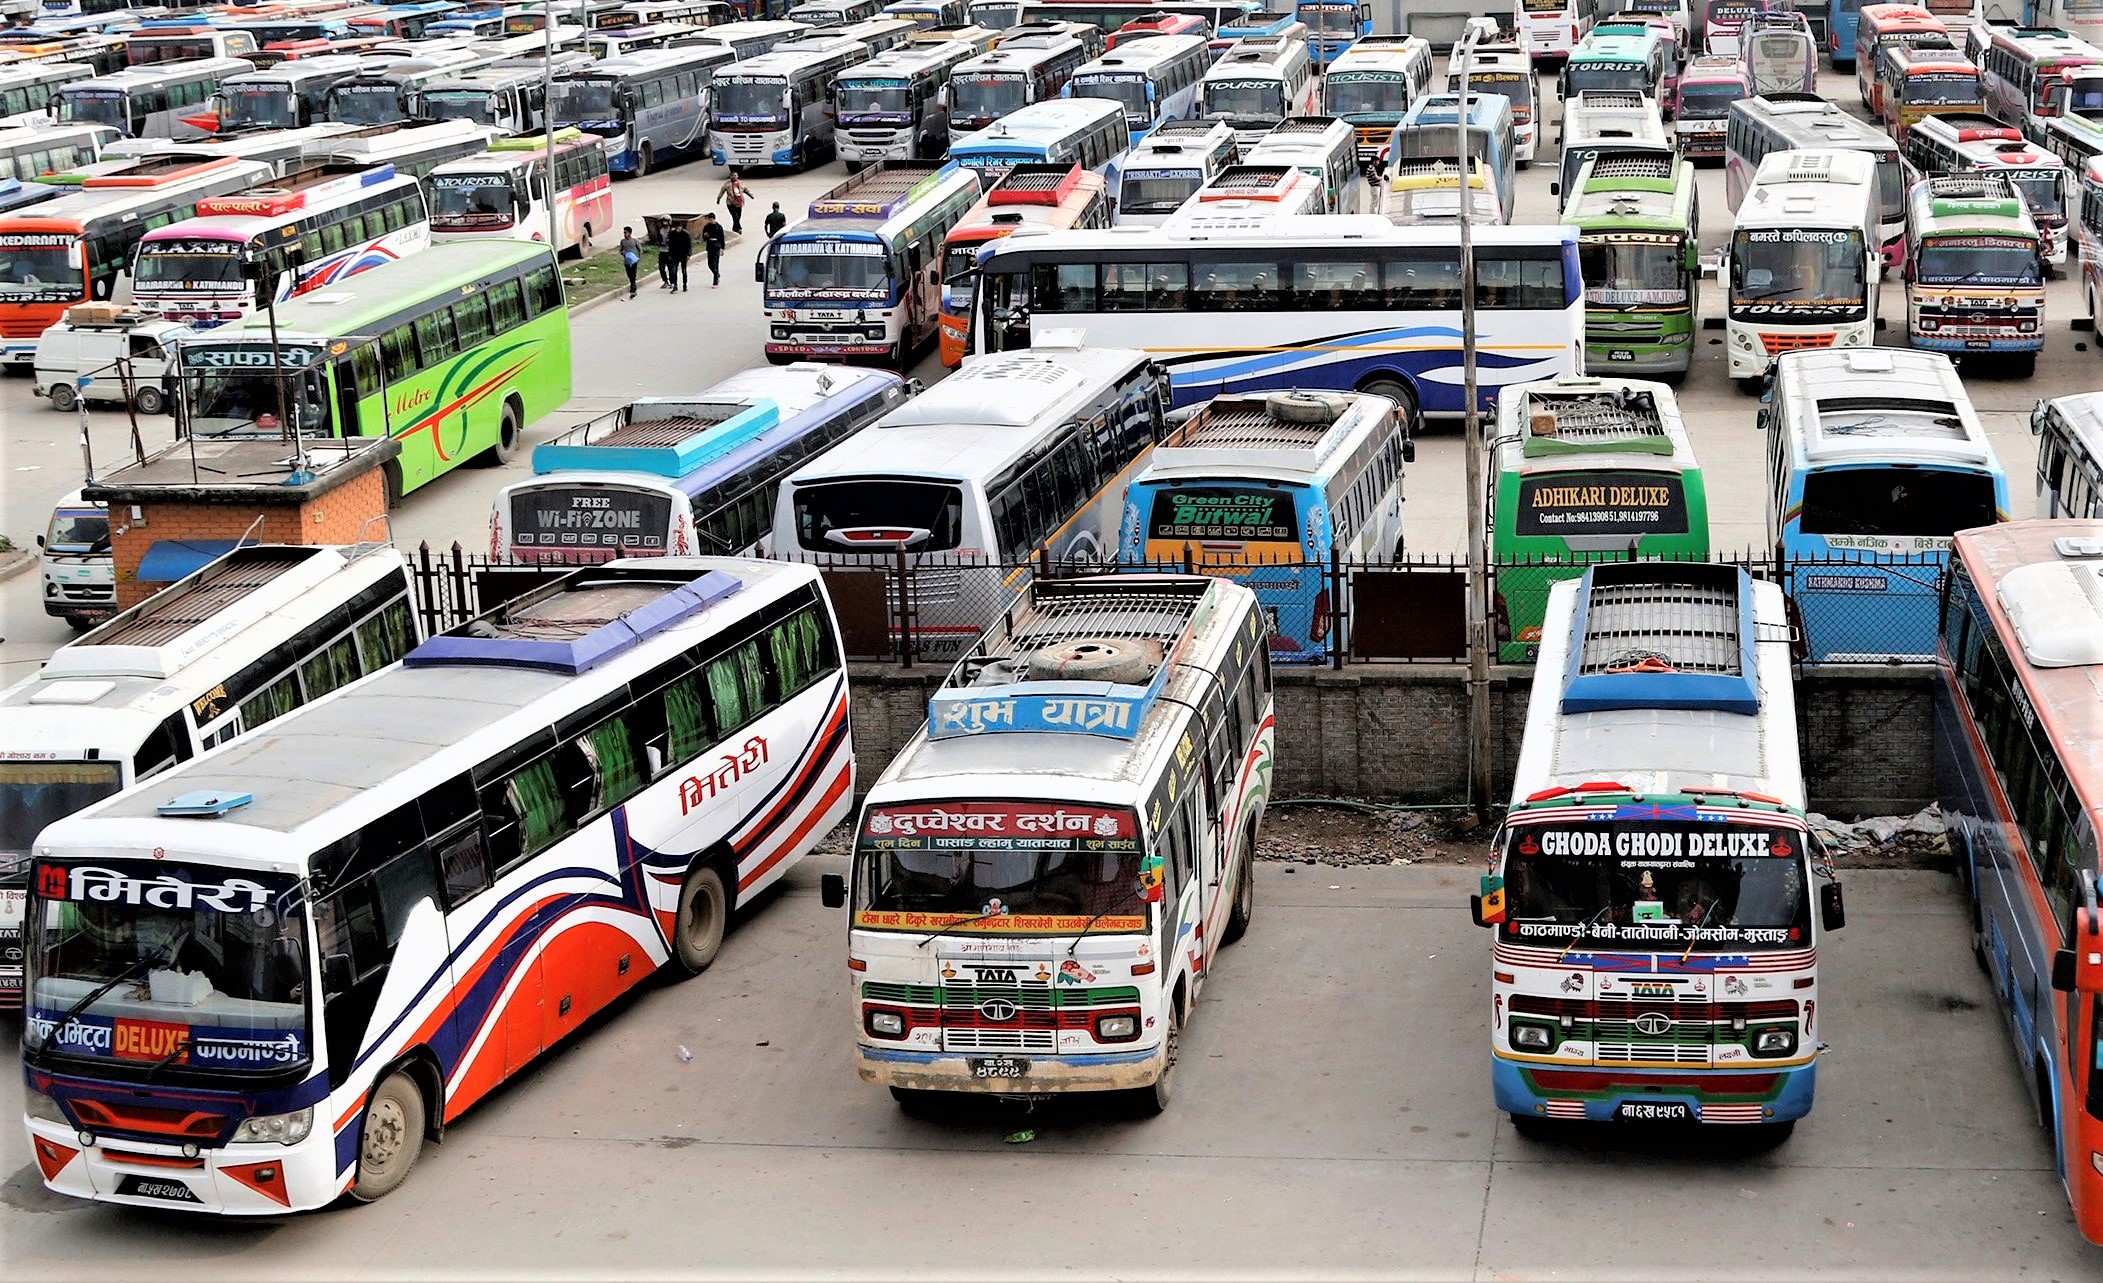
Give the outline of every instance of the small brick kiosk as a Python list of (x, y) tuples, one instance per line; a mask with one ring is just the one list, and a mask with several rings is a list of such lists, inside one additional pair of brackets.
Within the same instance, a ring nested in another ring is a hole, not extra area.
[(303, 467), (291, 443), (275, 439), (177, 441), (145, 459), (118, 467), (83, 489), (84, 498), (108, 503), (118, 610), (127, 609), (242, 542), (306, 545), (345, 545), (388, 540), (383, 464), (395, 458), (400, 448), (391, 437), (310, 443)]

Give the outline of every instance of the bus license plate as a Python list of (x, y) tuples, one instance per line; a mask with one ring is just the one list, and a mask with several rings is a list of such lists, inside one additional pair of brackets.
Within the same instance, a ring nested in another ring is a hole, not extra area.
[(1026, 1058), (1001, 1056), (996, 1057), (970, 1058), (967, 1062), (972, 1076), (976, 1079), (1020, 1079), (1027, 1074), (1029, 1062)]
[(1615, 1116), (1617, 1120), (1639, 1122), (1693, 1122), (1693, 1114), (1690, 1106), (1683, 1102), (1623, 1102), (1617, 1108)]
[(1608, 351), (1608, 359), (1612, 361), (1630, 361), (1634, 359), (1634, 351), (1623, 349), (1613, 349)]
[(132, 1175), (127, 1175), (120, 1182), (116, 1192), (122, 1196), (142, 1197), (168, 1201), (194, 1204), (202, 1202), (188, 1184), (178, 1179)]

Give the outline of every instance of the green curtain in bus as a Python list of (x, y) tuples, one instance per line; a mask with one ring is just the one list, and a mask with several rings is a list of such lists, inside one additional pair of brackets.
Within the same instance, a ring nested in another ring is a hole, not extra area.
[(707, 709), (700, 691), (699, 677), (688, 677), (674, 683), (665, 690), (665, 704), (668, 733), (668, 757), (670, 763), (681, 763), (692, 760), (706, 748), (710, 737)]
[(529, 855), (547, 847), (562, 831), (562, 800), (551, 759), (543, 759), (513, 775), (507, 784), (510, 805), (520, 818), (522, 852)]
[(763, 709), (764, 665), (756, 638), (741, 645), (731, 653), (709, 662), (706, 671), (709, 689), (717, 714), (718, 724), (726, 733), (752, 719)]
[(633, 795), (641, 785), (641, 774), (631, 738), (623, 719), (616, 717), (589, 732), (585, 738), (591, 749), (599, 790), (600, 806), (612, 806)]
[(769, 632), (768, 639), (772, 660), (784, 697), (802, 690), (815, 678), (819, 667), (820, 627), (815, 612), (805, 610), (778, 624)]

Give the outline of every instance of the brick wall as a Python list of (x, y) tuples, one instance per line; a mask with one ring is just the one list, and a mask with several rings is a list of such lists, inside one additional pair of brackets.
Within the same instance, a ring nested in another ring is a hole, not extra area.
[(148, 549), (157, 542), (240, 539), (261, 516), (262, 524), (252, 536), (261, 542), (308, 545), (348, 544), (386, 538), (386, 526), (371, 519), (385, 514), (385, 485), (382, 470), (373, 468), (301, 504), (264, 505), (250, 501), (214, 502), (150, 498), (137, 502), (143, 519), (134, 523), (129, 502), (112, 502), (112, 545), (118, 608), (128, 608), (166, 585), (140, 582), (136, 573)]

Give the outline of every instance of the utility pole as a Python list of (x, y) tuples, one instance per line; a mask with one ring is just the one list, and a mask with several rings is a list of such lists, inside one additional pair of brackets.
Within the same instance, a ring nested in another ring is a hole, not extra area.
[(1472, 232), (1473, 210), (1469, 140), (1469, 78), (1480, 29), (1471, 23), (1455, 50), (1460, 63), (1457, 114), (1460, 200), (1459, 241), (1465, 409), (1466, 536), (1468, 553), (1467, 590), (1469, 773), (1469, 800), (1478, 821), (1488, 822), (1491, 803), (1491, 729), (1489, 676), (1488, 579), (1486, 562), (1485, 447), (1479, 416), (1475, 294), (1476, 272)]
[(554, 29), (557, 19), (555, 0), (548, 0), (544, 28), (543, 130), (545, 155), (543, 165), (542, 182), (547, 210), (547, 225), (548, 245), (559, 265), (560, 247), (557, 226), (557, 202), (554, 195), (553, 59), (555, 54)]

